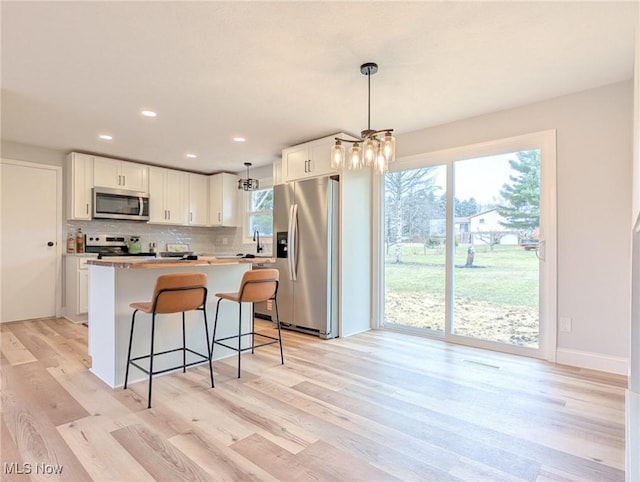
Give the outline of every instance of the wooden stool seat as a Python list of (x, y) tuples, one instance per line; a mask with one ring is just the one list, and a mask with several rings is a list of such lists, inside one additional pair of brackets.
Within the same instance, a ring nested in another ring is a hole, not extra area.
[[(279, 271), (275, 269), (262, 269), (244, 272), (239, 291), (223, 293), (216, 293), (215, 296), (219, 298), (216, 307), (216, 312), (213, 331), (213, 339), (210, 352), (213, 358), (213, 347), (217, 344), (238, 352), (238, 379), (241, 374), (241, 352), (249, 350), (253, 353), (255, 348), (272, 344), (278, 343), (280, 348), (281, 363), (284, 364), (282, 341), (277, 302), (277, 294), (279, 283)], [(259, 302), (272, 300), (274, 304), (278, 334), (278, 338), (255, 332), (255, 325), (253, 303)], [(238, 303), (238, 334), (224, 338), (216, 339), (216, 331), (220, 304), (222, 300), (226, 300)], [(251, 331), (242, 333), (242, 302), (251, 302)], [(242, 348), (242, 340), (243, 336), (251, 336), (251, 346)], [(255, 339), (256, 335), (269, 341), (257, 344)], [(237, 339), (237, 346), (232, 346), (224, 341)]]
[[(206, 312), (207, 288), (207, 275), (203, 273), (174, 273), (159, 276), (156, 281), (151, 302), (135, 302), (128, 305), (133, 309), (124, 386), (127, 390), (129, 370), (131, 365), (149, 375), (148, 400), (148, 408), (151, 408), (152, 382), (153, 375), (163, 373), (180, 368), (186, 373), (186, 367), (208, 361), (212, 388), (214, 387), (214, 382)], [(169, 314), (172, 313), (182, 313), (182, 347), (164, 351), (159, 353), (154, 352), (155, 319), (157, 314)], [(196, 310), (203, 311), (207, 355), (203, 354), (186, 347), (185, 318), (185, 312)], [(131, 358), (131, 351), (137, 311), (152, 314), (151, 323), (151, 338), (149, 354)], [(154, 371), (153, 364), (155, 356), (176, 352), (181, 351), (183, 355), (183, 361), (182, 365)], [(199, 359), (193, 362), (187, 363), (186, 358), (187, 352), (196, 355)], [(145, 368), (136, 361), (149, 359), (149, 369)]]

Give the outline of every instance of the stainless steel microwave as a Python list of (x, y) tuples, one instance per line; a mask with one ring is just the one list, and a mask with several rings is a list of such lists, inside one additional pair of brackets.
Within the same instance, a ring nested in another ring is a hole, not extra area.
[(146, 193), (107, 188), (97, 187), (93, 189), (93, 218), (100, 219), (114, 219), (144, 221), (149, 220), (149, 195)]

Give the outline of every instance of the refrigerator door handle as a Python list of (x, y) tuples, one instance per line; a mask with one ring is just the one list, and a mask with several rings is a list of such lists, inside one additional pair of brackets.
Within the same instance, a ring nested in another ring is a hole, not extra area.
[(289, 256), (290, 270), (290, 280), (295, 281), (297, 280), (297, 262), (298, 248), (297, 244), (298, 214), (298, 205), (293, 203), (292, 208), (292, 213), (290, 219), (290, 232)]

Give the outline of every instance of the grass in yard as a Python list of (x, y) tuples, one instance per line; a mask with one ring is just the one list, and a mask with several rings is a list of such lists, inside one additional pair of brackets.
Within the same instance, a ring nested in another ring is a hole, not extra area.
[[(459, 245), (456, 249), (454, 258), (455, 314), (455, 332), (458, 334), (530, 346), (537, 345), (538, 307), (538, 260), (534, 251), (527, 251), (517, 246), (494, 246), (493, 251), (487, 246), (475, 246), (474, 268), (465, 268), (468, 245)], [(445, 254), (443, 248), (424, 248), (420, 245), (405, 244), (402, 249), (402, 263), (395, 263), (394, 251), (392, 246), (385, 260), (385, 319), (390, 322), (439, 330), (444, 330), (445, 272)]]
[[(467, 245), (461, 245), (456, 248), (454, 260), (455, 292), (457, 298), (467, 298), (479, 301), (538, 308), (538, 260), (534, 251), (528, 251), (516, 246), (494, 246), (493, 252), (484, 246), (476, 246), (474, 260), (474, 268), (463, 268), (467, 258)], [(387, 291), (398, 293), (418, 292), (443, 297), (445, 286), (445, 258), (444, 249), (430, 248), (425, 251), (420, 244), (402, 246), (402, 263), (394, 263), (393, 246), (385, 260), (385, 283)]]

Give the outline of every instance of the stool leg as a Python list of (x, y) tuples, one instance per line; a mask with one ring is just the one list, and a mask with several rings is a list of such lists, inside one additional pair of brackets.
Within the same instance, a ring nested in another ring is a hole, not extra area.
[(277, 300), (275, 298), (273, 299), (275, 310), (277, 327), (278, 329), (278, 336), (280, 349), (281, 359), (281, 364), (284, 364), (283, 349), (282, 345), (281, 330), (279, 319), (279, 315), (278, 308)]
[(203, 315), (204, 320), (206, 341), (208, 353), (208, 360), (210, 372), (211, 384), (212, 388), (215, 387), (214, 383), (214, 379), (212, 365), (212, 358), (211, 349), (209, 345), (209, 339), (208, 324), (206, 312), (206, 308), (204, 305), (202, 309)]
[(222, 300), (222, 298), (219, 298), (216, 307), (216, 313), (214, 321), (214, 325), (212, 337), (211, 349), (210, 354), (210, 358), (213, 359), (213, 355), (215, 343), (216, 343), (215, 338), (217, 326), (218, 316), (220, 303)]
[(183, 348), (183, 373), (186, 373), (186, 345), (185, 324), (185, 314), (186, 313), (182, 312), (182, 328)]
[(130, 335), (129, 342), (127, 360), (127, 364), (126, 368), (124, 385), (124, 389), (127, 389), (127, 386), (129, 370), (131, 355), (132, 342), (134, 329), (135, 320), (135, 316), (138, 310), (137, 309), (133, 311), (132, 317)]
[(251, 347), (251, 353), (254, 354), (255, 340), (255, 316), (254, 303), (251, 303), (251, 338), (252, 336), (251, 342), (252, 346)]
[(237, 378), (240, 378), (241, 370), (241, 344), (242, 328), (241, 324), (242, 308), (242, 303), (238, 301), (239, 310), (238, 308), (239, 316), (239, 320), (238, 318), (239, 323), (238, 348), (238, 374)]
[(155, 320), (155, 311), (152, 315), (151, 338), (150, 355), (149, 378), (148, 401), (148, 408), (151, 408), (152, 385), (153, 371), (154, 347)]

